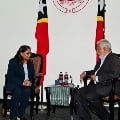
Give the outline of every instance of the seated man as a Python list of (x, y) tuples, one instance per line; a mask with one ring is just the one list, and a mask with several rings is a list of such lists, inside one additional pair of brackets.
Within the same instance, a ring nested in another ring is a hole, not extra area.
[(78, 108), (79, 120), (92, 120), (91, 116), (89, 112), (89, 108), (88, 105), (91, 107), (98, 117), (102, 120), (110, 120), (110, 117), (108, 112), (102, 103), (102, 98), (109, 95), (112, 86), (111, 85), (111, 80), (114, 78), (118, 77), (120, 73), (120, 61), (117, 55), (111, 52), (111, 46), (110, 42), (104, 39), (103, 39), (99, 41), (97, 43), (97, 49), (96, 47), (97, 55), (98, 53), (100, 59), (98, 61), (94, 69), (93, 70), (85, 71), (84, 72), (80, 74), (80, 82), (85, 76), (89, 76), (91, 80), (88, 86), (79, 89), (75, 96), (75, 100), (76, 100), (78, 104)]

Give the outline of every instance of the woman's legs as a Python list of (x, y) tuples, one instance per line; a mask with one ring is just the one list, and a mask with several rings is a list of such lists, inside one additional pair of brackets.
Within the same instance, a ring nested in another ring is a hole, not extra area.
[(18, 115), (21, 117), (23, 117), (25, 113), (25, 110), (28, 104), (29, 99), (30, 97), (31, 91), (30, 87), (24, 87), (22, 90), (21, 94), (20, 103), (18, 110)]
[(29, 87), (17, 87), (13, 92), (13, 93), (10, 106), (10, 118), (12, 118), (12, 119), (17, 117), (18, 116), (23, 117), (25, 112), (25, 110), (27, 106), (31, 92), (31, 88)]
[(17, 112), (18, 114), (17, 110), (18, 112), (19, 101), (21, 97), (21, 90), (22, 89), (18, 88), (14, 90), (13, 93), (11, 100), (10, 107), (10, 118), (12, 119), (17, 117)]

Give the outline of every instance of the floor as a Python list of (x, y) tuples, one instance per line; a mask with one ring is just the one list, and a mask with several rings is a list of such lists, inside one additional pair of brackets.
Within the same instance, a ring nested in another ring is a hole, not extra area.
[[(70, 116), (70, 112), (68, 107), (57, 107), (55, 113), (52, 113), (52, 109), (50, 115), (51, 116), (47, 116), (47, 112), (46, 109), (43, 109), (44, 108), (47, 106), (42, 106), (42, 108), (41, 110), (41, 106), (39, 106), (40, 109), (38, 114), (35, 114), (35, 111), (34, 114), (34, 120), (72, 120)], [(0, 120), (9, 120), (9, 116), (8, 114), (6, 118), (4, 118), (2, 116), (2, 107), (0, 107)], [(26, 115), (27, 120), (30, 120), (29, 113), (30, 110), (29, 105), (26, 110), (25, 117)], [(119, 120), (117, 118), (117, 113), (118, 109), (116, 106), (115, 111), (115, 120)], [(96, 117), (98, 116), (95, 116), (95, 115), (91, 113), (92, 115), (93, 120), (101, 120)], [(74, 120), (78, 120), (78, 116), (74, 114)]]

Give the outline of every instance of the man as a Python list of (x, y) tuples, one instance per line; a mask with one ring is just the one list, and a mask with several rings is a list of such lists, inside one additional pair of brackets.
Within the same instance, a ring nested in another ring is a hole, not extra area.
[(80, 82), (85, 76), (89, 76), (91, 80), (91, 81), (87, 87), (80, 88), (77, 93), (75, 97), (76, 101), (77, 101), (78, 107), (79, 120), (92, 120), (91, 116), (89, 112), (89, 107), (93, 108), (92, 109), (101, 120), (110, 120), (109, 114), (108, 112), (102, 103), (101, 99), (106, 96), (108, 96), (112, 86), (111, 84), (111, 80), (114, 78), (118, 77), (120, 73), (120, 61), (117, 55), (113, 53), (112, 54), (111, 46), (110, 42), (107, 40), (103, 39), (97, 42), (97, 49), (96, 47), (97, 55), (98, 53), (100, 59), (98, 61), (94, 69), (93, 70), (85, 71), (84, 72), (80, 74)]

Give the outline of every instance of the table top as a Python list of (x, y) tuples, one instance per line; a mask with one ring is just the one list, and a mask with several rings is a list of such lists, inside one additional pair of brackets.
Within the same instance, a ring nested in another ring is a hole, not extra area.
[(58, 87), (69, 87), (74, 88), (74, 84), (69, 84), (67, 85), (61, 85), (63, 86), (59, 85), (50, 85), (45, 87), (45, 88)]

